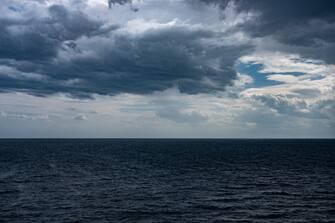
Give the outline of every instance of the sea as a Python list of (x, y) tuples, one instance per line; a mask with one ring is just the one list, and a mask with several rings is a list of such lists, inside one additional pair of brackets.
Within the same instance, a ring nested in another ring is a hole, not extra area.
[(335, 222), (335, 140), (327, 139), (1, 139), (0, 144), (0, 222), (146, 222), (297, 222)]

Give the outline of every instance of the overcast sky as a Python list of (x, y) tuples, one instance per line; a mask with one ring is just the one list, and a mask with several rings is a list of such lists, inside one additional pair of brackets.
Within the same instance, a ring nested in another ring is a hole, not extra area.
[(112, 0), (108, 8), (108, 0), (1, 0), (0, 11), (0, 137), (227, 137), (261, 138), (266, 137), (316, 137), (335, 138), (335, 1), (327, 0), (234, 0)]

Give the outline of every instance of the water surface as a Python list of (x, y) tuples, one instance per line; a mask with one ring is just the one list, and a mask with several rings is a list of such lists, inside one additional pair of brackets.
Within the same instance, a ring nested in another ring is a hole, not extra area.
[(335, 222), (335, 140), (204, 140), (159, 140), (112, 139), (104, 140), (49, 140), (0, 140), (0, 222)]

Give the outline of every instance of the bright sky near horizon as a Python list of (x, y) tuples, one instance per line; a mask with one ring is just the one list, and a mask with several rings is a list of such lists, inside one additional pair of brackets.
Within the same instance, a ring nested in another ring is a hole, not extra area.
[(202, 137), (283, 138), (292, 137), (335, 138), (335, 2), (328, 0), (322, 1), (230, 0), (112, 0), (112, 6), (109, 10), (107, 0), (3, 0), (0, 6), (0, 137)]

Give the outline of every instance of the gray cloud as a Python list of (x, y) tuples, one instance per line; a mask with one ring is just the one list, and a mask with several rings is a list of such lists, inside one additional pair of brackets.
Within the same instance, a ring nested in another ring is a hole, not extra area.
[(335, 112), (335, 105), (334, 100), (327, 99), (325, 100), (320, 100), (312, 104), (308, 104), (305, 100), (291, 100), (286, 96), (265, 95), (261, 96), (255, 96), (254, 99), (262, 102), (266, 106), (275, 110), (281, 114), (287, 114), (292, 116), (303, 117), (314, 119), (320, 119), (333, 120)]
[[(65, 93), (75, 97), (88, 97), (92, 94), (114, 95), (121, 93), (147, 94), (157, 91), (162, 91), (176, 86), (181, 92), (189, 94), (206, 93), (221, 91), (236, 78), (234, 63), (243, 54), (251, 48), (247, 45), (217, 45), (217, 46), (206, 43), (216, 39), (217, 33), (204, 28), (189, 28), (185, 26), (173, 26), (166, 28), (148, 30), (140, 35), (120, 34), (115, 26), (106, 27), (102, 22), (93, 20), (81, 12), (66, 9), (64, 6), (54, 5), (48, 8), (48, 18), (16, 22), (12, 20), (0, 20), (5, 25), (1, 27), (0, 38), (4, 43), (0, 49), (0, 63), (13, 71), (16, 75), (0, 75), (0, 91), (21, 91), (39, 96), (43, 96), (56, 93)], [(10, 31), (19, 25), (24, 31), (18, 33)], [(90, 56), (83, 54), (89, 46)]]
[(306, 57), (323, 60), (328, 63), (335, 63), (335, 29), (335, 1), (327, 0), (317, 2), (313, 0), (297, 0), (293, 1), (287, 0), (280, 1), (274, 0), (259, 0), (255, 1), (245, 0), (199, 0), (199, 2), (216, 5), (224, 9), (230, 4), (234, 4), (238, 12), (253, 12), (260, 15), (256, 21), (252, 21), (241, 24), (239, 28), (254, 37), (270, 37), (285, 45), (280, 50), (294, 53), (298, 53)]
[(74, 40), (80, 37), (85, 36), (100, 35), (104, 30), (101, 29), (102, 23), (90, 19), (84, 14), (78, 11), (70, 11), (63, 6), (59, 5), (54, 5), (49, 7), (49, 16), (45, 18), (29, 18), (21, 20), (15, 19), (0, 19), (0, 43), (0, 58), (7, 59), (34, 61), (40, 62), (49, 60), (56, 56), (57, 52), (61, 46), (62, 42)]
[[(203, 92), (211, 92), (217, 90), (221, 90), (235, 78), (235, 73), (233, 66), (235, 61), (247, 48), (246, 46), (232, 47), (225, 46), (213, 49), (209, 49), (198, 40), (209, 37), (212, 33), (188, 30), (184, 30), (177, 28), (172, 28), (168, 30), (151, 32), (139, 37), (115, 36), (113, 46), (102, 47), (104, 52), (97, 51), (94, 58), (78, 58), (71, 61), (70, 63), (59, 66), (62, 70), (56, 68), (52, 69), (54, 72), (66, 74), (71, 73), (73, 78), (78, 78), (86, 81), (81, 86), (85, 88), (84, 91), (90, 91), (102, 94), (116, 94), (120, 92), (143, 94), (160, 91), (176, 86), (180, 89), (181, 92), (192, 94)], [(216, 69), (211, 66), (211, 60), (219, 59), (219, 67)], [(210, 84), (206, 79), (211, 80), (215, 85)], [(49, 75), (56, 76), (56, 73)]]
[[(216, 41), (230, 34), (201, 27), (196, 29), (185, 26), (173, 26), (166, 28), (151, 29), (139, 35), (132, 35), (120, 32), (120, 28), (91, 18), (83, 12), (57, 5), (53, 5), (48, 8), (46, 17), (35, 17), (24, 19), (0, 18), (0, 58), (0, 92), (21, 91), (31, 94), (42, 96), (58, 93), (65, 93), (74, 97), (89, 97), (93, 94), (114, 95), (121, 93), (148, 94), (174, 87), (187, 94), (210, 93), (218, 91), (223, 91), (237, 78), (234, 66), (236, 59), (252, 50), (252, 46), (245, 44), (212, 44)], [(284, 44), (279, 48), (284, 51), (294, 51), (310, 57), (332, 62), (334, 58), (335, 46), (334, 39), (333, 12), (329, 8), (330, 1), (325, 1), (325, 4), (313, 4), (309, 1), (282, 2), (261, 0), (257, 1), (252, 1), (235, 0), (235, 4), (238, 12), (245, 11), (261, 12), (261, 16), (256, 23), (241, 23), (238, 28), (253, 36), (262, 37), (269, 36)], [(198, 0), (203, 3), (215, 4), (223, 9), (233, 1)], [(124, 4), (132, 2), (125, 0), (113, 0), (113, 4)], [(296, 32), (292, 32), (293, 27)]]
[(231, 4), (235, 4), (237, 12), (238, 11), (260, 12), (260, 17), (258, 23), (249, 24), (245, 24), (254, 35), (259, 35), (259, 36), (272, 34), (277, 31), (287, 26), (287, 25), (303, 23), (307, 22), (312, 19), (323, 19), (327, 21), (333, 20), (335, 15), (334, 14), (335, 3), (331, 0), (324, 0), (321, 2), (316, 2), (313, 0), (297, 0), (293, 1), (287, 0), (280, 1), (272, 0), (258, 0), (254, 1), (246, 0), (198, 0), (199, 2), (216, 5), (224, 9)]
[(132, 3), (132, 0), (105, 0), (110, 4), (119, 4), (124, 5), (122, 4)]

